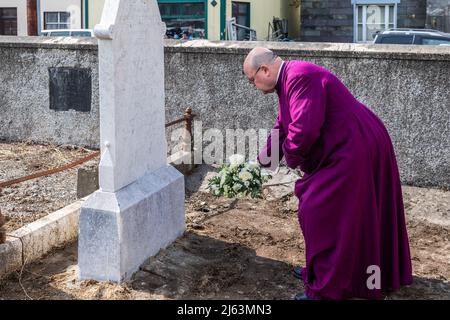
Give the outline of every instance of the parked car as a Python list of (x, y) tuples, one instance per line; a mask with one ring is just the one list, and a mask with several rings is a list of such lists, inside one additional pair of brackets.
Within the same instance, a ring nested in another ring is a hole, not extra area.
[(380, 31), (375, 34), (375, 38), (373, 43), (378, 44), (402, 44), (425, 45), (450, 45), (450, 34), (441, 32), (436, 30), (428, 29), (403, 29), (391, 29)]
[(41, 32), (41, 36), (58, 37), (94, 37), (94, 35), (93, 30), (87, 29), (56, 29), (54, 30), (42, 30)]

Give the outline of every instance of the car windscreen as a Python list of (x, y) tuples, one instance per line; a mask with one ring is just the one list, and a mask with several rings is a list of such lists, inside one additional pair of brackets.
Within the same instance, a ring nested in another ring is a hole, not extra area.
[(425, 45), (450, 45), (450, 39), (446, 39), (428, 38), (422, 38), (422, 44)]
[(409, 36), (405, 36), (397, 35), (395, 36), (383, 36), (380, 42), (380, 43), (387, 44), (412, 44), (413, 42), (413, 36), (407, 35)]

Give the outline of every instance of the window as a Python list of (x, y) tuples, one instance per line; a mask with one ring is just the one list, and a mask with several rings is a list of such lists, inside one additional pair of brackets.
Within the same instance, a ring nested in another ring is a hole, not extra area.
[(160, 12), (162, 19), (166, 24), (167, 30), (167, 36), (170, 38), (181, 38), (184, 36), (191, 38), (206, 38), (206, 8), (204, 0), (181, 1), (169, 0), (158, 0)]
[(385, 44), (412, 44), (414, 40), (414, 38), (412, 35), (406, 36), (400, 36), (396, 35), (398, 36), (386, 36), (381, 39), (380, 43)]
[(373, 35), (378, 31), (382, 31), (388, 29), (397, 27), (397, 4), (400, 0), (353, 0), (354, 8), (354, 42), (366, 42), (373, 41), (375, 36)]
[(70, 29), (70, 13), (68, 12), (44, 12), (44, 29), (48, 30), (61, 29)]
[[(250, 27), (250, 3), (236, 2), (232, 2), (232, 17), (237, 19), (236, 20), (236, 24), (242, 25), (246, 27)], [(248, 31), (241, 28), (238, 28), (237, 33), (237, 40), (246, 40), (247, 35)]]
[(422, 40), (422, 44), (425, 45), (450, 45), (450, 39), (448, 40), (444, 39), (428, 38), (423, 38)]
[(0, 35), (7, 35), (16, 36), (17, 34), (17, 8), (0, 8)]

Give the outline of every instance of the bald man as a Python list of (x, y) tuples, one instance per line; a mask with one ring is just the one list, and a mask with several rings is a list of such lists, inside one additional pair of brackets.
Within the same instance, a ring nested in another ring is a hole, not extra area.
[(315, 299), (340, 299), (357, 298), (380, 299), (384, 293), (412, 283), (412, 271), (408, 238), (406, 227), (400, 180), (395, 154), (388, 132), (380, 119), (362, 103), (358, 101), (336, 76), (324, 68), (305, 61), (284, 61), (270, 50), (263, 48), (254, 48), (245, 59), (243, 70), (247, 78), (254, 86), (265, 94), (276, 92), (279, 99), (279, 110), (274, 128), (277, 132), (279, 159), (272, 159), (272, 134), (257, 159), (263, 167), (274, 166), (283, 156), (289, 168), (298, 168), (304, 172), (304, 176), (296, 182), (294, 191), (299, 200), (298, 220), (305, 240), (306, 266), (294, 268), (295, 274), (304, 281), (305, 291), (295, 296), (296, 300)]

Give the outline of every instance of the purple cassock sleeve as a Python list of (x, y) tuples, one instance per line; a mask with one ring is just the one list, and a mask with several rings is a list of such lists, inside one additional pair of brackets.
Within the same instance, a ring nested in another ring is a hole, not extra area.
[[(259, 154), (257, 158), (258, 161), (261, 166), (266, 168), (271, 167), (274, 165), (278, 165), (279, 161), (283, 158), (283, 153), (282, 146), (286, 137), (286, 135), (282, 127), (282, 124), (280, 114), (278, 114), (275, 126), (273, 128), (270, 135), (268, 137), (266, 144), (263, 148)], [(278, 147), (278, 157), (275, 159), (271, 158), (277, 156), (272, 151), (272, 147)], [(278, 139), (278, 143), (271, 140)], [(277, 163), (275, 164), (271, 161), (275, 160)]]
[(321, 77), (313, 78), (300, 75), (292, 79), (288, 85), (287, 98), (291, 121), (288, 126), (287, 131), (287, 135), (282, 146), (283, 153), (288, 167), (293, 168), (300, 167), (304, 172), (307, 166), (309, 150), (319, 137), (322, 126), (324, 122), (326, 105), (326, 94)]

